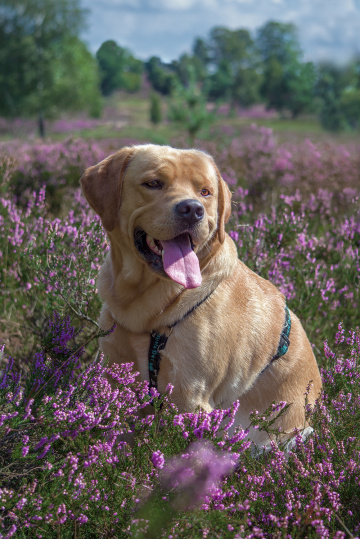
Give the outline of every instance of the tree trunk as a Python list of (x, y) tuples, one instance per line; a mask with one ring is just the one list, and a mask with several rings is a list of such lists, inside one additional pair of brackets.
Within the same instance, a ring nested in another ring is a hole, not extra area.
[(38, 129), (39, 135), (41, 138), (45, 138), (45, 124), (43, 112), (41, 110), (38, 115)]

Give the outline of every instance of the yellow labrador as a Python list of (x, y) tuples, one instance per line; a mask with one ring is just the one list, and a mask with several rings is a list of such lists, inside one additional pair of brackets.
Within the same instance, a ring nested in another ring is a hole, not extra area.
[[(294, 428), (305, 429), (304, 407), (306, 387), (313, 381), (308, 400), (312, 405), (321, 391), (321, 378), (311, 346), (298, 318), (287, 309), (284, 296), (268, 281), (255, 274), (238, 259), (235, 244), (224, 229), (231, 212), (231, 193), (221, 177), (212, 157), (199, 150), (182, 150), (149, 144), (123, 148), (95, 166), (88, 168), (81, 179), (82, 190), (90, 205), (100, 217), (110, 242), (110, 250), (100, 272), (98, 286), (103, 305), (100, 317), (101, 328), (108, 329), (116, 322), (116, 330), (101, 341), (101, 348), (111, 363), (133, 362), (142, 379), (147, 380), (162, 393), (170, 382), (174, 387), (172, 399), (181, 412), (195, 411), (199, 407), (208, 411), (218, 407), (229, 407), (234, 400), (241, 400), (235, 423), (248, 427), (250, 413), (255, 410), (262, 412), (273, 402), (285, 401), (292, 404), (277, 422), (285, 438), (291, 436)], [(267, 433), (251, 430), (250, 437), (257, 445), (267, 444)]]

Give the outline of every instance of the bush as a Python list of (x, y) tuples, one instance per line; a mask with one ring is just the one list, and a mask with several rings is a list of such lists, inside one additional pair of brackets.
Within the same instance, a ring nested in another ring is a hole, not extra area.
[(162, 116), (161, 103), (160, 97), (157, 93), (153, 92), (150, 95), (150, 121), (155, 125), (159, 124), (162, 120)]
[(195, 82), (191, 82), (187, 88), (178, 85), (172, 95), (172, 99), (169, 106), (168, 114), (170, 121), (178, 124), (187, 131), (190, 146), (194, 145), (195, 136), (202, 128), (207, 127), (214, 121), (214, 114), (208, 111), (205, 97), (197, 86)]

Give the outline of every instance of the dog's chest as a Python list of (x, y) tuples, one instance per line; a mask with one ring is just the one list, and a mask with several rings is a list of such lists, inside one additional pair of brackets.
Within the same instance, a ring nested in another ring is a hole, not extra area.
[(150, 334), (137, 335), (132, 334), (128, 335), (129, 341), (133, 354), (133, 358), (136, 369), (139, 371), (141, 379), (144, 380), (149, 380), (148, 363), (148, 357), (150, 342)]

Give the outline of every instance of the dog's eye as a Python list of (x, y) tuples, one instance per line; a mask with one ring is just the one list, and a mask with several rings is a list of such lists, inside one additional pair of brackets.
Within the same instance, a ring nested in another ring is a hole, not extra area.
[(162, 185), (160, 181), (155, 179), (150, 181), (149, 181), (143, 184), (144, 185), (147, 187), (151, 188), (160, 189), (162, 188)]
[(201, 195), (205, 197), (209, 196), (210, 195), (211, 195), (210, 191), (207, 189), (205, 188), (201, 190)]

